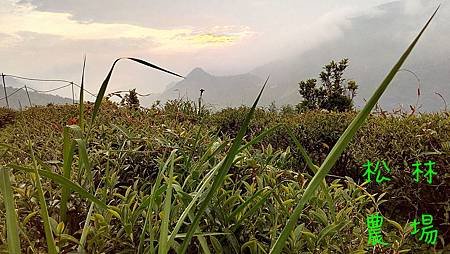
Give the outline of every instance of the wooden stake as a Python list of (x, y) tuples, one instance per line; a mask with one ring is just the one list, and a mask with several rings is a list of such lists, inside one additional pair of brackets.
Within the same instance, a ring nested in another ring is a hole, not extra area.
[(6, 89), (6, 86), (4, 77), (4, 73), (2, 73), (2, 78), (4, 90), (5, 97), (7, 106), (9, 109), (9, 104), (8, 97)]

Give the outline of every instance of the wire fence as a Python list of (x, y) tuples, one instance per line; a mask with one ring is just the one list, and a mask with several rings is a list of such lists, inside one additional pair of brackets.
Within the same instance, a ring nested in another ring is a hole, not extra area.
[[(3, 86), (5, 96), (0, 97), (0, 101), (5, 100), (8, 108), (10, 108), (9, 99), (10, 97), (23, 90), (26, 92), (28, 100), (30, 106), (32, 106), (30, 95), (28, 91), (29, 90), (37, 93), (46, 94), (66, 88), (71, 86), (72, 100), (73, 105), (76, 103), (75, 98), (75, 88), (81, 89), (81, 86), (75, 82), (67, 80), (61, 79), (43, 79), (39, 78), (27, 77), (16, 75), (1, 73), (2, 80)], [(4, 77), (8, 77), (21, 80), (43, 82), (64, 83), (64, 85), (47, 90), (39, 90), (25, 85), (21, 87), (17, 88), (12, 92), (8, 94), (6, 87), (7, 85)], [(83, 91), (95, 98), (97, 97), (97, 95), (83, 87)], [(115, 95), (123, 93), (127, 93), (130, 91), (117, 91), (110, 94)], [(145, 94), (135, 93), (139, 96), (144, 97), (152, 95), (151, 93)]]

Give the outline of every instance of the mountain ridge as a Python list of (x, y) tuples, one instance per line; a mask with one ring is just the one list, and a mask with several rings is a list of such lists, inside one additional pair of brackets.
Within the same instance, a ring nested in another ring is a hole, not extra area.
[[(332, 60), (338, 61), (344, 58), (349, 58), (349, 66), (344, 74), (344, 78), (355, 80), (359, 86), (355, 100), (355, 105), (360, 108), (370, 96), (386, 74), (398, 59), (423, 25), (426, 10), (418, 14), (413, 15), (406, 12), (406, 4), (403, 0), (377, 6), (377, 15), (360, 15), (348, 19), (352, 25), (342, 28), (342, 36), (331, 41), (327, 41), (306, 52), (258, 66), (249, 72), (237, 75), (221, 76), (215, 76), (198, 67), (193, 69), (188, 75), (186, 79), (176, 83), (171, 89), (177, 89), (180, 98), (187, 98), (196, 101), (199, 95), (199, 89), (206, 89), (203, 98), (205, 102), (216, 106), (228, 106), (251, 105), (258, 93), (261, 86), (268, 74), (270, 74), (269, 84), (261, 99), (260, 105), (267, 105), (274, 101), (278, 106), (284, 104), (296, 104), (302, 100), (298, 92), (298, 84), (302, 79), (317, 78), (323, 66), (327, 64)], [(450, 98), (450, 80), (449, 74), (450, 58), (441, 57), (450, 54), (450, 48), (437, 44), (442, 33), (424, 34), (403, 67), (406, 71), (402, 71), (397, 74), (389, 88), (380, 100), (380, 104), (383, 109), (389, 110), (400, 107), (407, 108), (411, 105), (415, 105), (418, 98), (423, 111), (438, 111), (443, 109), (443, 101), (438, 97), (437, 92), (445, 98)], [(166, 90), (160, 98), (164, 100), (177, 98), (176, 93)], [(439, 25), (449, 27), (450, 22), (441, 19)], [(237, 89), (233, 92), (225, 92), (223, 86), (230, 89)], [(223, 98), (228, 96), (236, 98)]]

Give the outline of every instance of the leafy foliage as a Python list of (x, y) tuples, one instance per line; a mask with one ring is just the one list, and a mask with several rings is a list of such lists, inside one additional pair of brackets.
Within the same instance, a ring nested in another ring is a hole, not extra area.
[(0, 128), (2, 128), (6, 125), (12, 123), (15, 119), (15, 115), (16, 117), (15, 111), (7, 108), (0, 107)]
[(298, 105), (302, 110), (325, 109), (331, 111), (336, 111), (341, 112), (351, 110), (353, 105), (352, 100), (356, 94), (357, 86), (355, 81), (349, 79), (346, 87), (345, 84), (346, 79), (342, 78), (345, 70), (348, 66), (348, 59), (344, 59), (338, 62), (332, 61), (323, 67), (323, 71), (319, 75), (321, 85), (317, 86), (317, 79), (308, 79), (299, 83), (299, 92), (302, 96), (304, 100)]
[(132, 109), (138, 109), (140, 105), (140, 104), (137, 93), (136, 94), (136, 89), (131, 89), (133, 90), (129, 90), (129, 92), (125, 95), (121, 101), (121, 105), (124, 105)]

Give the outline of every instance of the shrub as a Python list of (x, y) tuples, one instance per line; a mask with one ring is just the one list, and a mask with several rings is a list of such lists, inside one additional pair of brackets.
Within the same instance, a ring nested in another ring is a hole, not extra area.
[(0, 128), (2, 128), (8, 124), (12, 123), (15, 121), (16, 115), (15, 111), (7, 108), (0, 107)]
[(345, 80), (343, 77), (343, 73), (348, 66), (348, 59), (344, 59), (339, 62), (332, 61), (323, 67), (323, 71), (319, 75), (321, 86), (317, 87), (317, 79), (308, 79), (299, 83), (299, 92), (302, 96), (304, 100), (299, 105), (300, 110), (303, 111), (317, 109), (322, 109), (341, 112), (351, 110), (353, 105), (352, 100), (356, 93), (358, 87), (355, 81), (349, 79), (347, 86), (344, 85)]

